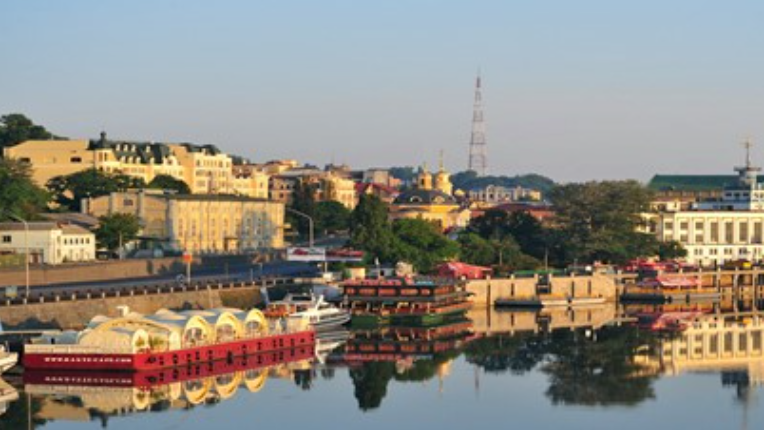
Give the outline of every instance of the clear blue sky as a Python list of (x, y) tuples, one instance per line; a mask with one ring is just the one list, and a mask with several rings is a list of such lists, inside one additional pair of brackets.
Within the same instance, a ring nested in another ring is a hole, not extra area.
[(218, 144), (223, 150), (256, 159), (291, 158), (321, 164), (334, 160), (361, 167), (434, 163), (443, 148), (449, 169), (464, 170), (467, 159), (474, 77), (478, 67), (483, 70), (490, 171), (497, 174), (541, 173), (562, 181), (611, 178), (647, 179), (654, 173), (726, 173), (744, 158), (739, 142), (749, 136), (761, 144), (753, 152), (759, 165), (764, 163), (764, 1), (659, 0), (621, 1), (604, 0), (512, 1), (387, 0), (255, 1), (133, 0), (123, 2), (2, 0), (0, 10), (0, 113), (22, 112), (57, 133), (75, 138), (96, 137), (103, 127), (113, 138)]

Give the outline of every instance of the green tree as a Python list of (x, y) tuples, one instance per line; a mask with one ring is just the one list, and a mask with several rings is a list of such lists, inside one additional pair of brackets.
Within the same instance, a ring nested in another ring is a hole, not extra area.
[(388, 219), (388, 206), (376, 196), (364, 194), (360, 198), (358, 204), (351, 214), (350, 223), (350, 244), (355, 248), (366, 251), (367, 260), (369, 261), (394, 262), (395, 258), (396, 239), (393, 234), (391, 225)]
[(0, 155), (2, 155), (2, 148), (9, 147), (28, 140), (44, 140), (58, 138), (46, 130), (43, 126), (37, 125), (23, 114), (15, 113), (0, 116)]
[(140, 178), (119, 174), (110, 174), (97, 169), (89, 169), (68, 175), (55, 177), (48, 181), (47, 187), (56, 203), (72, 211), (80, 211), (82, 199), (90, 197), (92, 198), (107, 195), (113, 192), (123, 191), (130, 188), (146, 188), (145, 182)]
[(31, 178), (31, 169), (29, 164), (11, 159), (0, 159), (0, 220), (7, 220), (11, 214), (28, 220), (35, 218), (38, 213), (45, 210), (48, 199), (48, 194), (36, 185)]
[(393, 233), (396, 239), (395, 248), (395, 254), (399, 260), (403, 260), (412, 263), (419, 271), (428, 272), (433, 270), (436, 264), (457, 258), (459, 254), (459, 247), (457, 243), (449, 239), (431, 222), (421, 219), (400, 219), (393, 222)]
[(351, 211), (347, 209), (344, 205), (336, 201), (324, 201), (316, 204), (315, 209), (315, 213), (316, 231), (325, 233), (341, 231), (349, 229), (350, 223)]
[(155, 189), (172, 190), (176, 191), (177, 194), (184, 195), (191, 194), (191, 190), (185, 181), (181, 180), (169, 175), (163, 174), (154, 177), (147, 186), (147, 188)]
[[(317, 185), (301, 181), (297, 185), (293, 191), (289, 208), (307, 215), (313, 219), (316, 224), (316, 207), (317, 203), (315, 198)], [(295, 226), (300, 237), (305, 238), (309, 236), (310, 226), (310, 222), (302, 216), (287, 212), (287, 219), (290, 225)], [(313, 229), (317, 229), (315, 224)]]
[(467, 263), (485, 266), (490, 266), (496, 263), (497, 255), (496, 248), (490, 240), (486, 239), (475, 233), (465, 232), (459, 236), (458, 241), (460, 248), (460, 259)]
[(683, 258), (688, 255), (687, 250), (679, 242), (675, 241), (667, 241), (659, 243), (658, 249), (658, 255), (661, 260), (669, 260)]
[(639, 232), (637, 228), (643, 226), (645, 222), (641, 215), (648, 211), (652, 194), (646, 187), (635, 181), (604, 181), (562, 185), (554, 189), (549, 195), (555, 209), (555, 222), (557, 229), (554, 239), (558, 258), (567, 263), (577, 260), (582, 261), (592, 261), (596, 260), (617, 263), (622, 263), (633, 258), (656, 255), (658, 246), (656, 238), (650, 234)]
[(95, 231), (96, 239), (99, 247), (105, 248), (109, 250), (116, 250), (121, 244), (123, 245), (136, 239), (141, 227), (138, 218), (131, 214), (116, 213), (109, 215), (103, 216), (99, 218), (99, 224)]
[(537, 219), (525, 211), (509, 212), (493, 209), (487, 211), (481, 216), (472, 220), (468, 228), (471, 231), (486, 239), (497, 241), (501, 241), (507, 238), (512, 238), (517, 244), (522, 252), (538, 260), (543, 259), (546, 255), (548, 244), (548, 232)]

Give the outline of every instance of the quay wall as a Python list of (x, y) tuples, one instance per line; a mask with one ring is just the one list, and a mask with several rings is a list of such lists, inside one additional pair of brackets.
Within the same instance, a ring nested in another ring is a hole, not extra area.
[(562, 329), (591, 328), (598, 328), (615, 320), (617, 316), (617, 306), (613, 303), (592, 306), (587, 306), (571, 309), (560, 307), (543, 308), (537, 311), (500, 309), (493, 307), (477, 307), (470, 310), (467, 315), (473, 323), (472, 329), (477, 333), (489, 335), (496, 334), (512, 334), (526, 332), (549, 332)]
[(556, 296), (575, 297), (603, 297), (610, 301), (616, 301), (618, 289), (614, 278), (603, 275), (595, 275), (591, 276), (569, 276), (551, 277), (548, 287), (539, 285), (539, 278), (506, 278), (483, 280), (472, 280), (467, 282), (466, 287), (467, 291), (473, 294), (472, 299), (475, 305), (489, 305), (499, 298), (528, 299), (541, 294), (551, 294)]
[(42, 329), (47, 328), (64, 329), (82, 329), (95, 315), (104, 315), (114, 317), (119, 315), (118, 306), (125, 305), (135, 312), (149, 314), (163, 308), (174, 309), (193, 309), (225, 307), (250, 308), (261, 301), (260, 285), (229, 289), (202, 288), (198, 290), (177, 291), (164, 293), (138, 293), (116, 297), (95, 298), (76, 300), (37, 302), (11, 306), (0, 306), (0, 319), (5, 329)]
[[(74, 283), (157, 276), (185, 274), (186, 265), (180, 257), (167, 257), (163, 258), (136, 259), (70, 264), (55, 266), (31, 266), (30, 271), (30, 286), (66, 283)], [(243, 265), (274, 260), (277, 256), (273, 252), (268, 254), (219, 256), (198, 256), (193, 259), (192, 266), (192, 271), (207, 269), (222, 269), (228, 265)], [(21, 286), (25, 285), (25, 269), (6, 269), (0, 270), (0, 287), (12, 285)]]

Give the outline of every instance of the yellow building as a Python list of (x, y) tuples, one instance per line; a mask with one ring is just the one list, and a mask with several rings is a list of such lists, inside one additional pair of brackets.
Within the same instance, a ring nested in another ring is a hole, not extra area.
[(448, 173), (441, 167), (433, 182), (432, 174), (425, 167), (419, 170), (416, 179), (416, 188), (400, 193), (390, 206), (390, 215), (391, 220), (402, 219), (422, 219), (436, 223), (443, 230), (449, 230), (453, 228), (466, 227), (470, 219), (470, 213), (468, 209), (460, 204), (451, 194), (452, 186)]
[(32, 167), (33, 178), (38, 185), (45, 186), (52, 177), (67, 175), (90, 169), (99, 169), (109, 173), (119, 173), (143, 179), (147, 184), (158, 175), (168, 175), (184, 181), (185, 168), (168, 145), (157, 143), (109, 141), (105, 133), (101, 133), (100, 139), (94, 140), (32, 140), (4, 149), (4, 157), (13, 158), (29, 163)]
[(4, 148), (3, 153), (5, 158), (13, 158), (28, 163), (32, 166), (32, 178), (40, 186), (44, 186), (53, 177), (71, 174), (96, 167), (95, 153), (90, 150), (90, 142), (86, 140), (29, 140), (11, 147)]
[(221, 152), (216, 146), (212, 145), (170, 144), (169, 148), (173, 151), (184, 169), (184, 179), (194, 194), (232, 194), (236, 192), (233, 185), (233, 162), (230, 156)]
[(114, 213), (132, 213), (140, 219), (142, 228), (141, 237), (146, 241), (156, 241), (158, 246), (175, 250), (187, 250), (204, 253), (234, 253), (251, 251), (264, 248), (282, 248), (284, 244), (283, 234), (284, 224), (284, 203), (239, 196), (184, 195), (165, 194), (157, 190), (142, 190), (117, 193), (83, 202), (83, 212), (97, 217)]
[(355, 183), (352, 179), (348, 179), (333, 172), (324, 171), (314, 168), (301, 168), (287, 171), (275, 176), (271, 177), (269, 195), (272, 200), (287, 203), (291, 202), (293, 191), (302, 183), (314, 185), (314, 199), (319, 202), (324, 201), (337, 201), (350, 210), (354, 209), (357, 203), (357, 197)]

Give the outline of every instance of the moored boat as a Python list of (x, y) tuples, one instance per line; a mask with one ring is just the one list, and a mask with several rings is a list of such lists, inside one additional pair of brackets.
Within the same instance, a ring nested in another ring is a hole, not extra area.
[(412, 278), (390, 278), (390, 279), (356, 280), (346, 282), (343, 286), (343, 299), (348, 305), (352, 314), (351, 324), (355, 327), (372, 327), (389, 324), (395, 324), (427, 326), (444, 323), (454, 316), (462, 315), (471, 307), (471, 303), (467, 300), (468, 294), (455, 280), (439, 278), (416, 279)]
[(100, 316), (93, 318), (84, 331), (42, 336), (36, 343), (25, 346), (23, 361), (25, 368), (36, 369), (107, 370), (135, 371), (176, 367), (197, 363), (230, 360), (236, 357), (315, 345), (315, 332), (298, 321), (281, 321), (271, 324), (259, 310), (244, 311), (236, 309), (221, 308), (217, 309), (174, 312), (163, 309), (152, 315), (145, 315), (129, 312), (125, 308), (122, 316), (115, 318)]
[(264, 312), (267, 317), (276, 318), (288, 318), (292, 320), (300, 320), (312, 326), (317, 330), (327, 329), (345, 324), (350, 320), (350, 312), (339, 308), (325, 301), (323, 295), (303, 294), (287, 294), (284, 299), (272, 302), (268, 304)]

